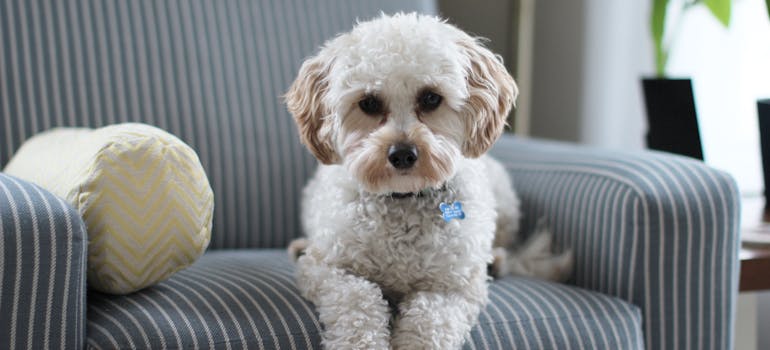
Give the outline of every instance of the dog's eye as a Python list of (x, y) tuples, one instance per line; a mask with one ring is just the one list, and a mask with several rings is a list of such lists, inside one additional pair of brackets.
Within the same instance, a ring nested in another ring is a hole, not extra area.
[(376, 97), (372, 95), (368, 95), (358, 102), (358, 104), (361, 110), (368, 115), (373, 115), (371, 116), (382, 114), (383, 110), (383, 104), (381, 100)]
[(443, 99), (442, 96), (431, 91), (424, 91), (419, 95), (418, 99), (419, 109), (424, 112), (429, 112), (434, 110), (439, 107)]

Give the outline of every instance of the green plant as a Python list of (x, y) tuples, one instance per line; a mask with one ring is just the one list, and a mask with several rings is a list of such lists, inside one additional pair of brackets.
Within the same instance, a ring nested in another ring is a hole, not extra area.
[[(651, 27), (655, 49), (656, 71), (658, 77), (664, 77), (667, 62), (671, 44), (664, 42), (666, 30), (666, 19), (669, 6), (669, 0), (653, 0), (653, 6), (651, 16)], [(706, 6), (719, 22), (723, 24), (725, 27), (729, 26), (731, 11), (731, 0), (684, 0), (682, 3), (682, 14), (689, 9), (702, 3)], [(770, 16), (770, 0), (765, 0), (767, 5)]]

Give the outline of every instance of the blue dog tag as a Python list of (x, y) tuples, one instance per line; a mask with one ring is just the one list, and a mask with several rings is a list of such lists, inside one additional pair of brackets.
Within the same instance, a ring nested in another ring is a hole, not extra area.
[(462, 208), (462, 204), (458, 201), (456, 201), (450, 205), (445, 203), (441, 203), (439, 207), (442, 212), (442, 216), (445, 221), (448, 222), (456, 218), (461, 220), (465, 218), (465, 214)]

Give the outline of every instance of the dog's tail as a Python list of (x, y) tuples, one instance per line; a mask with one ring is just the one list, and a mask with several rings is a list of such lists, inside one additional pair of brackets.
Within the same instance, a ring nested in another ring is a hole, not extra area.
[(287, 252), (292, 262), (296, 262), (300, 256), (304, 255), (306, 249), (310, 242), (305, 238), (299, 238), (294, 240), (288, 245)]
[(560, 282), (568, 280), (571, 276), (574, 264), (574, 255), (570, 249), (560, 253), (554, 253), (552, 245), (553, 239), (551, 232), (547, 229), (540, 227), (530, 237), (525, 243), (515, 249), (509, 249), (498, 247), (493, 249), (494, 260), (490, 268), (490, 275), (496, 278), (510, 275), (525, 276)]

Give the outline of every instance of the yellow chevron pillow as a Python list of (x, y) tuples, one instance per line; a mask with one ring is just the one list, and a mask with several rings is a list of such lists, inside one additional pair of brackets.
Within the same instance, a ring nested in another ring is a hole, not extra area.
[(102, 292), (116, 294), (127, 294), (157, 283), (193, 263), (206, 249), (210, 240), (213, 210), (213, 194), (205, 173), (195, 152), (178, 138), (160, 129), (142, 124), (120, 124), (97, 129), (55, 129), (38, 135), (26, 141), (5, 168), (5, 172), (37, 184), (63, 198), (80, 211), (86, 225), (89, 239), (87, 270), (88, 283), (91, 287)]

